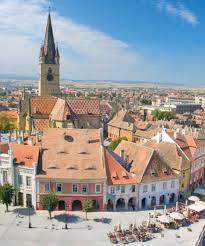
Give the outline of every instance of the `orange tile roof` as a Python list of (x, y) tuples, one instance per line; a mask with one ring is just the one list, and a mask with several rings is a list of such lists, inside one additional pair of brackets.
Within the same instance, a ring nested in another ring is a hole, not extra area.
[(126, 171), (114, 157), (110, 154), (108, 150), (105, 149), (104, 154), (105, 152), (105, 162), (107, 177), (107, 181), (108, 185), (125, 184), (136, 184), (136, 180), (135, 175), (132, 174)]
[(42, 139), (42, 146), (43, 150), (42, 157), (42, 172), (37, 176), (43, 178), (64, 178), (72, 180), (74, 179), (81, 180), (85, 179), (88, 180), (105, 179), (106, 175), (102, 155), (101, 145), (100, 138), (100, 131), (97, 129), (76, 129), (50, 128), (45, 130)]
[(13, 152), (13, 155), (15, 159), (15, 161), (18, 165), (22, 165), (30, 168), (33, 167), (33, 163), (38, 163), (39, 153), (39, 147), (37, 146), (32, 146), (20, 144), (10, 143), (10, 147)]
[(44, 115), (50, 115), (51, 112), (58, 98), (53, 96), (34, 96), (36, 97), (31, 97), (30, 102), (31, 111), (31, 115), (37, 115), (35, 114)]
[(18, 115), (17, 111), (15, 110), (7, 110), (5, 111), (0, 111), (0, 117), (4, 117), (3, 116), (8, 118), (11, 119), (17, 119)]
[[(151, 148), (131, 142), (123, 140), (118, 146), (115, 150), (116, 154), (120, 155), (122, 149), (123, 151), (124, 149), (124, 156), (128, 155), (129, 157), (129, 161), (132, 165), (131, 166), (130, 172), (134, 173), (136, 175), (136, 179), (138, 183), (143, 182), (151, 182), (176, 178), (177, 176), (168, 165), (165, 160), (163, 160), (155, 150)], [(152, 175), (152, 170), (153, 170), (156, 175)], [(162, 170), (167, 170), (167, 173), (166, 173)]]

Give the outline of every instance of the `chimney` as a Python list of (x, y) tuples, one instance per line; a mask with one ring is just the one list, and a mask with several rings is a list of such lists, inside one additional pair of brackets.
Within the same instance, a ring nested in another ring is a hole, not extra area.
[(36, 143), (40, 142), (39, 141), (39, 135), (37, 131), (36, 133)]
[(123, 161), (124, 159), (124, 153), (125, 153), (124, 149), (122, 149), (120, 155), (122, 159)]
[(156, 139), (158, 144), (162, 141), (162, 137), (160, 132), (157, 132), (157, 138)]
[(24, 132), (25, 131), (21, 130), (20, 135), (22, 139), (23, 143), (24, 141)]
[(33, 142), (31, 137), (28, 137), (28, 144), (29, 146), (33, 146)]

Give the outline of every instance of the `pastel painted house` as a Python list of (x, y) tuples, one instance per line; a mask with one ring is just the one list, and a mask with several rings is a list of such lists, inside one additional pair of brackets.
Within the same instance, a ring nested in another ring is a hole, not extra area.
[(57, 210), (82, 210), (83, 202), (88, 199), (93, 200), (93, 210), (103, 211), (106, 207), (106, 199), (105, 195), (106, 185), (106, 174), (104, 165), (103, 148), (101, 142), (101, 134), (100, 130), (92, 129), (54, 129), (50, 128), (50, 129), (45, 130), (42, 139), (42, 162), (41, 169), (37, 177), (37, 208), (42, 210), (42, 199), (44, 195), (53, 190), (57, 194), (59, 202), (58, 203)]

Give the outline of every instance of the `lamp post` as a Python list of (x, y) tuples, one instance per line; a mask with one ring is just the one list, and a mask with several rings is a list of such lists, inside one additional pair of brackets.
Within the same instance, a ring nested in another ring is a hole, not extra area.
[(68, 225), (67, 214), (67, 209), (68, 205), (66, 203), (65, 208), (65, 228), (63, 228), (67, 230), (68, 229)]
[(30, 210), (31, 206), (29, 201), (28, 206), (28, 213), (29, 217), (27, 218), (29, 218), (29, 222), (28, 227), (31, 228), (32, 228), (31, 224), (30, 215)]

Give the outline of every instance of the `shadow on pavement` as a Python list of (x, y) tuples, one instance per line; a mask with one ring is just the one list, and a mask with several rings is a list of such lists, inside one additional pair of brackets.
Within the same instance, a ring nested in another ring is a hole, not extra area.
[(112, 220), (113, 219), (107, 218), (103, 218), (105, 217), (101, 218), (95, 218), (94, 221), (96, 222), (100, 222), (104, 224), (110, 224)]
[[(29, 214), (29, 209), (27, 208), (17, 208), (12, 211), (12, 212), (17, 214), (19, 217), (24, 216), (28, 216)], [(31, 208), (30, 211), (30, 215), (32, 215), (36, 214), (35, 210)]]
[(75, 223), (83, 221), (83, 219), (79, 216), (71, 214), (67, 214), (63, 213), (64, 214), (55, 215), (53, 218), (60, 222)]

